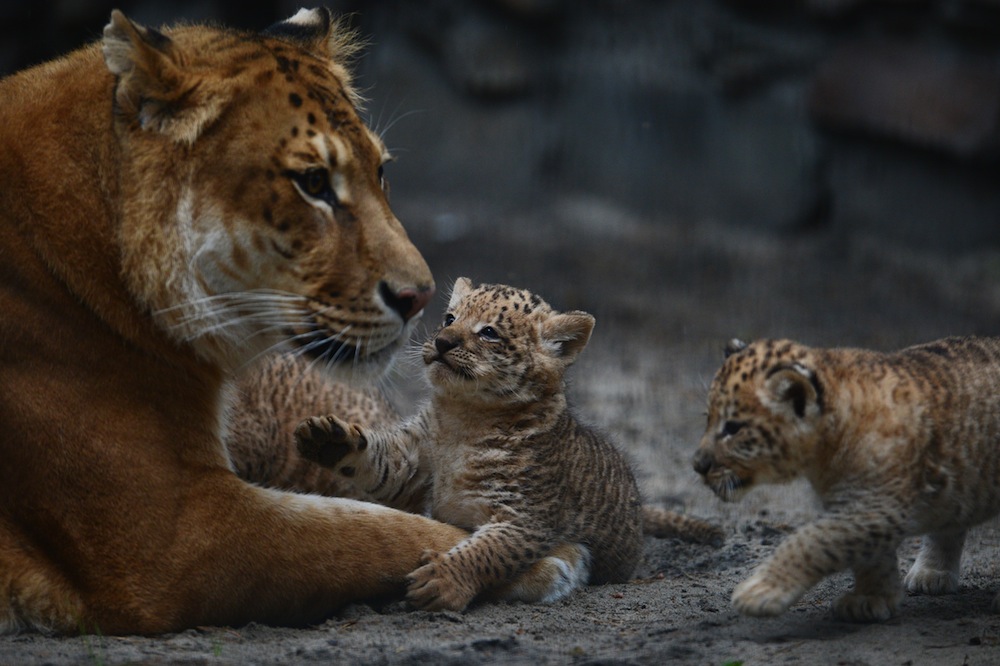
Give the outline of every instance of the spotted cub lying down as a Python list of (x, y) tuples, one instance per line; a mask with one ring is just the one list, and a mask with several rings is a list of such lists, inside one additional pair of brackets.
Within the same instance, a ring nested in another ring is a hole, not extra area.
[[(858, 621), (884, 621), (896, 612), (904, 589), (913, 594), (943, 594), (957, 591), (960, 558), (967, 529), (1000, 512), (1000, 338), (950, 338), (890, 353), (850, 349), (814, 349), (788, 341), (762, 340), (749, 345), (734, 341), (727, 346), (727, 357), (709, 391), (707, 429), (694, 458), (694, 468), (722, 500), (735, 501), (753, 484), (783, 482), (804, 475), (822, 500), (825, 511), (818, 519), (796, 531), (732, 593), (733, 605), (744, 614), (762, 616), (780, 614), (824, 577), (847, 568), (854, 572), (855, 588), (833, 603), (837, 617)], [(917, 559), (901, 584), (896, 551), (904, 536), (925, 535)], [(1000, 596), (992, 604), (1000, 610)]]

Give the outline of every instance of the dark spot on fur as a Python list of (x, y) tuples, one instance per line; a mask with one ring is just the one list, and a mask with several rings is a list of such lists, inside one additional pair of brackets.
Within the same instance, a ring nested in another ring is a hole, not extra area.
[(303, 102), (302, 98), (298, 94), (293, 92), (289, 94), (289, 100), (292, 106), (297, 108), (302, 106)]
[(307, 120), (310, 125), (314, 125), (316, 122), (316, 117), (314, 113), (310, 112), (309, 112), (307, 116)]

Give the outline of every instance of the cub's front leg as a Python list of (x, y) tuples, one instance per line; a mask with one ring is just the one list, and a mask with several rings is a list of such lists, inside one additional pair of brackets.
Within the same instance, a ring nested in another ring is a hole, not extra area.
[(294, 434), (300, 454), (305, 458), (325, 467), (336, 469), (349, 478), (355, 475), (352, 463), (358, 462), (359, 455), (367, 449), (368, 443), (360, 428), (347, 423), (333, 415), (310, 417), (297, 426)]
[(550, 547), (542, 535), (521, 526), (505, 522), (491, 522), (479, 528), (469, 537), (445, 553), (428, 550), (424, 553), (422, 566), (409, 575), (407, 599), (413, 606), (426, 610), (446, 610), (461, 611), (480, 593), (508, 582), (545, 555)]
[(828, 575), (851, 567), (855, 573), (855, 589), (833, 603), (833, 610), (838, 617), (856, 621), (886, 620), (895, 612), (902, 594), (896, 562), (896, 548), (904, 535), (879, 513), (844, 514), (826, 516), (798, 530), (781, 544), (770, 558), (757, 568), (752, 575), (735, 589), (731, 599), (734, 607), (744, 614), (756, 616), (773, 616), (782, 613), (812, 587)]

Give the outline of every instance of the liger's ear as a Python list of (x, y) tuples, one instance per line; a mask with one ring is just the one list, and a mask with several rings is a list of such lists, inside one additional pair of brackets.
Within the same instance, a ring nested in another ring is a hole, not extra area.
[(272, 25), (261, 32), (264, 36), (277, 38), (293, 43), (302, 48), (313, 53), (327, 55), (328, 43), (334, 27), (334, 22), (328, 9), (323, 6), (311, 9), (301, 9), (294, 15), (287, 19)]
[(334, 18), (325, 6), (311, 9), (301, 9), (293, 16), (285, 20), (274, 24), (262, 32), (264, 36), (276, 38), (290, 43), (322, 59), (328, 60), (332, 70), (342, 83), (354, 102), (358, 103), (360, 99), (352, 89), (352, 78), (350, 70), (351, 60), (366, 46), (357, 31), (349, 27), (344, 17)]
[(183, 68), (181, 55), (173, 41), (161, 32), (134, 23), (118, 10), (113, 10), (109, 24), (104, 28), (102, 48), (106, 66), (117, 77), (116, 96), (117, 109), (126, 119), (137, 123), (142, 129), (160, 132), (180, 142), (193, 143), (204, 128), (221, 114), (222, 100), (208, 91), (199, 88), (195, 79)]
[(813, 371), (799, 363), (790, 363), (777, 366), (769, 371), (765, 380), (765, 389), (773, 404), (782, 409), (791, 409), (797, 417), (802, 418), (809, 412), (817, 412), (821, 410), (821, 386), (818, 379)]
[(454, 283), (448, 305), (448, 309), (454, 309), (468, 294), (472, 292), (474, 288), (472, 283), (467, 277), (458, 277)]
[(571, 364), (588, 343), (596, 321), (593, 316), (587, 313), (579, 311), (552, 314), (541, 326), (541, 339), (544, 346), (551, 351), (554, 356), (562, 360), (567, 365)]

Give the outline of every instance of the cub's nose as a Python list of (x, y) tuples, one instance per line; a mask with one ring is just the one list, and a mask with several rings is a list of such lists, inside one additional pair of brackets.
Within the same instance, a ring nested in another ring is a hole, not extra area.
[(714, 464), (714, 459), (711, 453), (700, 449), (693, 457), (693, 468), (698, 474), (703, 476), (707, 474)]
[(438, 353), (442, 355), (455, 348), (459, 345), (458, 341), (444, 335), (440, 335), (435, 339), (434, 343)]
[(427, 305), (434, 293), (434, 287), (407, 287), (396, 291), (385, 282), (380, 282), (379, 287), (379, 292), (384, 303), (399, 314), (405, 322), (416, 316)]

